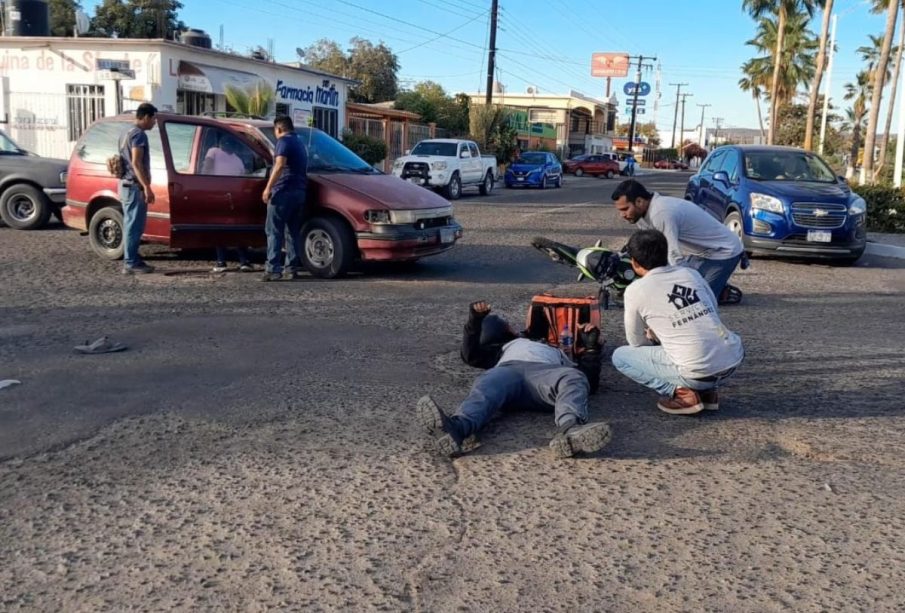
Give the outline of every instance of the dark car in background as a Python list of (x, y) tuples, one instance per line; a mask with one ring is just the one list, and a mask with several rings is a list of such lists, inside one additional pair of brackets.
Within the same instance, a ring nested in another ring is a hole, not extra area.
[(563, 168), (556, 156), (551, 153), (539, 151), (524, 152), (507, 169), (504, 176), (504, 183), (507, 188), (527, 186), (537, 187), (544, 189), (551, 184), (558, 188), (562, 186)]
[(654, 162), (654, 168), (661, 169), (686, 170), (689, 168), (688, 164), (681, 160), (675, 159), (661, 159)]
[(23, 230), (34, 230), (46, 225), (51, 215), (61, 218), (60, 209), (65, 200), (68, 161), (50, 158), (42, 158), (21, 148), (4, 133), (0, 130), (0, 218), (11, 228)]
[(565, 161), (562, 165), (563, 172), (573, 174), (578, 178), (586, 174), (593, 176), (605, 176), (610, 179), (619, 174), (620, 170), (619, 163), (616, 161), (603, 155), (590, 154), (575, 157)]
[(737, 233), (748, 252), (786, 256), (828, 259), (844, 264), (856, 261), (864, 251), (866, 243), (866, 202), (815, 153), (796, 148), (773, 146), (725, 146), (714, 150), (687, 184), (685, 198), (706, 209)]

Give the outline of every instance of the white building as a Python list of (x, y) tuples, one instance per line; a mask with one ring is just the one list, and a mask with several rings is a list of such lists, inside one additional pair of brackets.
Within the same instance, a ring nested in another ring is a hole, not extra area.
[(0, 126), (21, 146), (42, 156), (68, 158), (75, 142), (86, 128), (98, 118), (132, 110), (145, 100), (153, 103), (159, 110), (193, 115), (231, 111), (224, 95), (228, 85), (246, 88), (260, 82), (275, 92), (276, 112), (290, 115), (296, 123), (305, 125), (310, 117), (316, 126), (338, 138), (345, 123), (345, 108), (349, 88), (355, 81), (302, 67), (274, 63), (165, 40), (34, 37), (1, 37), (0, 42)]

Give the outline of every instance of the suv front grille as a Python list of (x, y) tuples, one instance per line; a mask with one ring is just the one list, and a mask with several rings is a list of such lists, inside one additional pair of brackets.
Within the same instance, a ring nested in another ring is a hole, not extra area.
[(808, 203), (793, 203), (791, 207), (792, 218), (796, 225), (803, 228), (824, 229), (830, 229), (842, 227), (845, 223), (847, 215), (847, 206), (840, 204)]
[(418, 177), (426, 179), (429, 175), (429, 167), (427, 163), (423, 162), (406, 162), (403, 168), (401, 178)]

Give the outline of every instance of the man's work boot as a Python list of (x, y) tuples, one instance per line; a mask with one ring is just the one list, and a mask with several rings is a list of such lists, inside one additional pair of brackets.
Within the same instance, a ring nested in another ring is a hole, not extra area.
[(608, 425), (602, 422), (579, 425), (577, 421), (573, 420), (559, 427), (549, 445), (555, 457), (561, 459), (572, 457), (576, 455), (593, 453), (604, 447), (609, 441), (611, 437), (611, 431)]
[(718, 392), (716, 388), (699, 392), (700, 397), (703, 404), (704, 410), (714, 411), (719, 410), (719, 405)]
[(418, 421), (434, 439), (434, 445), (441, 454), (452, 457), (462, 453), (462, 445), (464, 438), (458, 423), (443, 412), (430, 396), (426, 395), (418, 401), (416, 409), (416, 417)]
[(704, 405), (700, 397), (696, 391), (689, 388), (677, 387), (672, 397), (673, 398), (661, 397), (657, 405), (659, 409), (667, 413), (678, 415), (689, 415), (696, 414), (704, 410)]

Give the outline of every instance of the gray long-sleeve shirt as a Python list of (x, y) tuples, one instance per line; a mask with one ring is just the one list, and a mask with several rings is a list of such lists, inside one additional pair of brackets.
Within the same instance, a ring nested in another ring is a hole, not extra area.
[(700, 207), (688, 201), (655, 193), (649, 205), (647, 213), (637, 221), (637, 227), (644, 229), (657, 229), (666, 236), (669, 248), (669, 264), (680, 265), (685, 263), (689, 255), (714, 260), (724, 260), (740, 255), (743, 249), (741, 242), (733, 232)]

